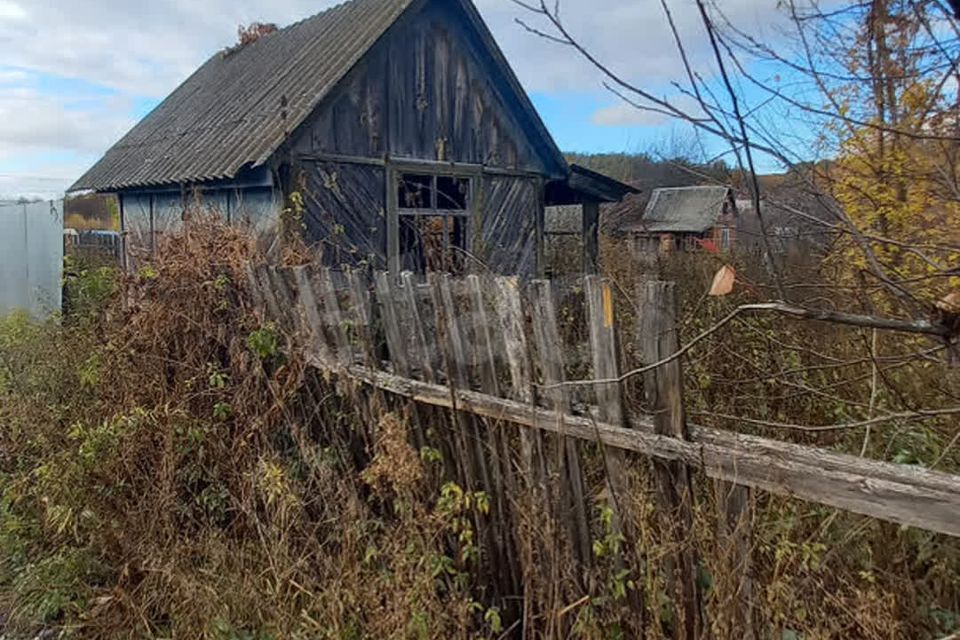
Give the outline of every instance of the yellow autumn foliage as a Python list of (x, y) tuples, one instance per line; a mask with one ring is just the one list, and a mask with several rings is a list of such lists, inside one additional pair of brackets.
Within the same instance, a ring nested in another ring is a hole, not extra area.
[[(841, 137), (837, 162), (829, 169), (834, 196), (857, 233), (843, 235), (834, 254), (834, 263), (841, 278), (871, 284), (878, 284), (876, 270), (920, 300), (933, 301), (958, 286), (958, 279), (949, 274), (960, 266), (960, 202), (957, 190), (957, 177), (960, 173), (960, 150), (955, 139), (957, 125), (956, 114), (934, 108), (935, 92), (925, 82), (917, 82), (898, 93), (898, 119), (895, 126), (875, 119), (865, 126), (846, 127), (846, 135)], [(862, 280), (858, 274), (871, 274)]]

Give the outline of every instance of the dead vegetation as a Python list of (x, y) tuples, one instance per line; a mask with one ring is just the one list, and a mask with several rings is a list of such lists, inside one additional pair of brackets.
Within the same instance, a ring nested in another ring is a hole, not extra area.
[[(0, 514), (0, 610), (9, 613), (7, 632), (30, 633), (48, 627), (78, 638), (500, 638), (527, 629), (527, 637), (670, 638), (677, 626), (665, 589), (665, 560), (676, 551), (657, 516), (649, 459), (630, 455), (628, 490), (618, 497), (620, 512), (638, 541), (629, 547), (613, 522), (602, 457), (594, 447), (583, 448), (593, 544), (589, 569), (581, 571), (564, 523), (550, 517), (552, 506), (532, 483), (511, 496), (510, 512), (520, 515), (506, 541), (497, 537), (498, 504), (484, 491), (450, 482), (449, 413), (420, 409), (315, 373), (289, 345), (292, 338), (254, 313), (245, 268), (259, 253), (252, 238), (205, 216), (195, 216), (180, 235), (165, 237), (157, 258), (126, 278), (98, 273), (82, 312), (61, 326), (38, 326), (13, 318), (0, 329)], [(721, 489), (699, 477), (694, 522), (687, 541), (698, 551), (705, 629), (716, 638), (741, 638), (739, 573), (753, 573), (752, 617), (765, 638), (936, 638), (958, 629), (960, 555), (956, 540), (782, 498), (758, 495), (751, 511), (753, 566), (731, 566), (730, 540), (715, 528)], [(828, 367), (813, 355), (827, 349), (841, 360), (846, 337), (764, 320), (688, 357), (689, 398), (697, 419), (730, 425), (708, 411), (814, 423), (856, 412), (870, 364)], [(939, 428), (876, 432), (866, 445), (870, 455), (887, 459), (908, 451), (918, 462), (956, 469), (956, 453), (947, 445), (956, 425), (945, 419)], [(944, 386), (932, 364), (914, 363), (898, 374), (903, 394)], [(821, 390), (836, 382), (832, 404), (818, 394), (770, 386), (769, 369), (800, 385), (784, 372), (807, 370), (818, 378), (803, 383)], [(687, 295), (684, 316), (708, 323), (730, 303)], [(793, 436), (837, 449), (859, 449), (862, 432)], [(692, 264), (676, 267), (689, 291), (707, 290), (712, 268)], [(515, 571), (523, 589), (507, 594), (500, 585)], [(577, 307), (560, 310), (576, 327)], [(415, 446), (414, 427), (428, 439)]]

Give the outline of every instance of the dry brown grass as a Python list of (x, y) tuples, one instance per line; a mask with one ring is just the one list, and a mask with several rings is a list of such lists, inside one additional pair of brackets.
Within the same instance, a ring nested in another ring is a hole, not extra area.
[[(530, 638), (668, 638), (674, 625), (664, 586), (664, 559), (674, 551), (654, 504), (649, 460), (630, 456), (630, 490), (618, 498), (624, 516), (639, 535), (636, 546), (625, 546), (612, 527), (600, 451), (583, 444), (594, 546), (593, 567), (585, 571), (575, 564), (565, 522), (536, 480), (520, 476), (504, 507), (511, 524), (498, 523), (500, 503), (493, 496), (449, 482), (451, 416), (409, 406), (339, 381), (323, 379), (303, 364), (288, 337), (256, 314), (246, 283), (246, 264), (261, 257), (255, 241), (243, 232), (200, 215), (180, 235), (164, 238), (157, 259), (120, 282), (113, 304), (56, 328), (11, 321), (0, 330), (0, 610), (10, 613), (9, 630), (29, 632), (48, 626), (81, 638), (496, 638), (525, 627)], [(957, 625), (959, 557), (956, 541), (790, 500), (757, 495), (751, 516), (755, 621), (764, 638), (931, 638)], [(694, 410), (708, 406), (756, 412), (793, 412), (798, 420), (823, 419), (830, 412), (808, 398), (776, 399), (754, 370), (762, 362), (796, 366), (788, 347), (811, 341), (811, 335), (778, 324), (735, 335), (737, 359), (717, 346), (691, 356), (688, 401)], [(718, 639), (742, 637), (732, 612), (743, 569), (730, 565), (731, 549), (718, 535), (715, 485), (699, 477), (695, 523), (688, 540), (700, 554), (706, 625)], [(685, 319), (705, 309), (698, 296), (685, 295)], [(643, 595), (644, 613), (625, 607), (629, 591)], [(431, 440), (421, 451), (411, 445), (414, 425)], [(518, 429), (484, 424), (504, 435), (517, 448)], [(502, 585), (513, 568), (521, 588), (506, 594)], [(853, 437), (820, 443), (839, 448), (853, 446)], [(499, 554), (507, 541), (515, 563), (507, 566)], [(572, 326), (580, 313), (575, 304), (563, 310)], [(282, 254), (299, 264), (305, 257), (295, 247)], [(556, 459), (556, 441), (546, 438), (547, 454)], [(619, 570), (618, 550), (626, 557), (628, 573)], [(887, 433), (898, 447), (908, 437)]]

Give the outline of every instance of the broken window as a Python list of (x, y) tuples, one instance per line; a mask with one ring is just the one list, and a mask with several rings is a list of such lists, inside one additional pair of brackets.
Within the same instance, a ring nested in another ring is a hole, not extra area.
[(467, 209), (467, 198), (469, 187), (469, 179), (453, 176), (438, 176), (436, 184), (437, 204), (437, 209), (463, 211)]
[(398, 183), (398, 208), (403, 209), (434, 209), (433, 188), (433, 176), (416, 174), (401, 174)]
[(397, 197), (399, 269), (420, 273), (435, 271), (455, 273), (464, 271), (469, 243), (468, 234), (472, 183), (469, 177), (446, 174), (404, 172), (397, 174)]
[(461, 216), (417, 215), (400, 215), (400, 235), (401, 269), (418, 273), (425, 273), (431, 271), (454, 273), (463, 272), (467, 248), (466, 237), (467, 219)]
[(466, 211), (468, 207), (470, 184), (470, 179), (465, 177), (445, 175), (437, 175), (410, 173), (400, 173), (398, 182), (397, 206), (401, 210)]

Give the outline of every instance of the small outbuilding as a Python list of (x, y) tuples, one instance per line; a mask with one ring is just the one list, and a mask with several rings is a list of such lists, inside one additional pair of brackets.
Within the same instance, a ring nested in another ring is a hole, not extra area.
[(682, 187), (659, 188), (654, 190), (639, 222), (625, 225), (621, 230), (631, 236), (639, 253), (686, 251), (702, 248), (705, 244), (724, 251), (732, 249), (736, 242), (738, 219), (737, 203), (732, 189), (722, 186), (690, 186)]
[(547, 206), (582, 205), (588, 269), (596, 263), (599, 204), (620, 200), (632, 187), (567, 163), (470, 0), (351, 0), (279, 31), (261, 30), (250, 41), (214, 55), (74, 184), (71, 190), (117, 193), (126, 242), (152, 247), (157, 235), (179, 226), (188, 204), (198, 197), (233, 221), (244, 221), (263, 231), (274, 229), (293, 192), (302, 195), (303, 208), (293, 208), (308, 242), (319, 249), (329, 264), (418, 271), (490, 268), (496, 272), (535, 275), (543, 269), (544, 211)]

